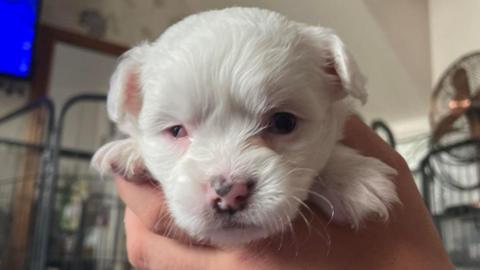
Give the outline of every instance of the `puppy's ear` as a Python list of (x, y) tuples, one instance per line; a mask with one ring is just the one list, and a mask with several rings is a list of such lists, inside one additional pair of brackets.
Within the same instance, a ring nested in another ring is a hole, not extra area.
[(134, 180), (138, 178), (144, 177), (146, 171), (144, 167), (143, 161), (139, 153), (138, 146), (136, 140), (132, 138), (138, 133), (138, 116), (141, 110), (143, 101), (142, 85), (140, 78), (140, 69), (148, 47), (148, 44), (143, 44), (130, 50), (123, 55), (110, 81), (110, 88), (107, 99), (107, 108), (110, 119), (114, 122), (120, 130), (130, 136), (130, 138), (111, 142), (101, 147), (92, 158), (91, 165), (102, 174), (115, 174), (120, 175), (130, 180)]
[(137, 133), (138, 127), (137, 119), (142, 107), (143, 100), (142, 85), (140, 75), (140, 69), (144, 58), (148, 49), (148, 45), (146, 43), (133, 48), (120, 57), (120, 61), (110, 81), (110, 88), (107, 100), (107, 108), (110, 119), (117, 124), (118, 128), (123, 132), (131, 136)]
[(327, 28), (310, 26), (306, 26), (303, 30), (307, 40), (313, 48), (318, 59), (322, 71), (326, 77), (330, 87), (331, 94), (335, 100), (341, 99), (349, 95), (353, 96), (365, 104), (367, 100), (367, 93), (365, 87), (366, 80), (359, 70), (358, 66), (352, 56), (346, 49), (344, 44), (341, 39), (337, 36), (333, 30)]

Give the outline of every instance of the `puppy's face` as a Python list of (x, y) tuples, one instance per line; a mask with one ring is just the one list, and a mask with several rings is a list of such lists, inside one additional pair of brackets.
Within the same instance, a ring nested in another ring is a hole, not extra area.
[(161, 183), (171, 213), (177, 225), (195, 238), (221, 245), (240, 244), (268, 236), (285, 228), (295, 216), (299, 207), (309, 194), (309, 189), (315, 177), (322, 168), (339, 137), (343, 116), (332, 114), (332, 104), (345, 95), (345, 83), (340, 74), (347, 65), (333, 51), (337, 38), (327, 29), (309, 27), (288, 21), (276, 13), (253, 9), (231, 9), (206, 13), (188, 18), (169, 30), (155, 43), (135, 48), (123, 62), (112, 80), (112, 86), (119, 85), (121, 90), (109, 94), (109, 109), (113, 120), (136, 141), (140, 157), (149, 173)]
[[(328, 96), (322, 96), (318, 88), (325, 84), (309, 72), (311, 62), (295, 48), (285, 48), (275, 45), (260, 44), (243, 52), (229, 63), (214, 57), (218, 50), (226, 50), (221, 54), (227, 54), (230, 46), (223, 45), (218, 48), (203, 51), (208, 61), (199, 62), (185, 54), (177, 55), (183, 61), (172, 61), (166, 68), (171, 73), (168, 77), (146, 64), (145, 73), (147, 78), (162, 78), (145, 85), (143, 108), (139, 120), (141, 135), (139, 142), (142, 155), (148, 170), (161, 182), (171, 211), (178, 225), (194, 236), (223, 244), (235, 243), (266, 236), (281, 229), (295, 215), (299, 202), (305, 200), (311, 183), (334, 143), (336, 132), (330, 125)], [(274, 56), (276, 62), (265, 63)], [(227, 188), (226, 195), (219, 191)], [(273, 56), (272, 52), (280, 54)]]

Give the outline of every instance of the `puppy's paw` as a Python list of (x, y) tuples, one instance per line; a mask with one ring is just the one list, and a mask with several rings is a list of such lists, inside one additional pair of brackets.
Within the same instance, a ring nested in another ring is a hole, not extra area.
[[(321, 173), (317, 181), (312, 188), (312, 194), (317, 194), (317, 196), (313, 195), (311, 199), (326, 212), (326, 214), (332, 216), (332, 220), (336, 223), (349, 223), (352, 227), (357, 228), (368, 218), (375, 217), (387, 220), (389, 216), (389, 208), (395, 203), (399, 202), (395, 189), (395, 185), (390, 178), (398, 173), (395, 170), (379, 160), (374, 158), (362, 156), (355, 151), (342, 145), (336, 147), (325, 168)], [(326, 198), (321, 198), (321, 194)]]
[(112, 174), (119, 175), (130, 181), (135, 181), (147, 177), (149, 175), (145, 167), (136, 143), (133, 139), (129, 138), (127, 139), (119, 140), (108, 143), (101, 147), (94, 155), (91, 162), (91, 166), (103, 175), (108, 174)]

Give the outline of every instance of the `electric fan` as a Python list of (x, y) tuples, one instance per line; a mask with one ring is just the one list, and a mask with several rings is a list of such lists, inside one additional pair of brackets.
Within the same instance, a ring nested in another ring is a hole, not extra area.
[(468, 139), (480, 139), (480, 52), (476, 52), (463, 57), (450, 66), (440, 79), (433, 92), (431, 103), (430, 122), (433, 130), (432, 137), (432, 145), (446, 145), (458, 141)]

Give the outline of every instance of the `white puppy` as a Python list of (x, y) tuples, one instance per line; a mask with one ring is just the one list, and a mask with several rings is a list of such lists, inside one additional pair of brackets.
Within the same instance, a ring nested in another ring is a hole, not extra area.
[(309, 198), (325, 210), (327, 216), (333, 215), (334, 221), (358, 227), (367, 217), (376, 216), (387, 219), (389, 206), (397, 200), (394, 184), (387, 178), (396, 172), (379, 160), (363, 156), (341, 144), (342, 128), (351, 106), (343, 99), (349, 95), (365, 103), (367, 96), (364, 87), (364, 80), (340, 39), (329, 29), (290, 21), (278, 13), (254, 8), (231, 8), (192, 15), (171, 27), (155, 42), (137, 46), (124, 55), (111, 80), (111, 87), (108, 97), (108, 112), (111, 119), (129, 138), (112, 142), (102, 147), (93, 158), (93, 165), (102, 173), (120, 173), (132, 180), (146, 172), (161, 183), (170, 212), (177, 225), (195, 239), (218, 245), (236, 245), (267, 237), (286, 228), (299, 211), (299, 207)]

